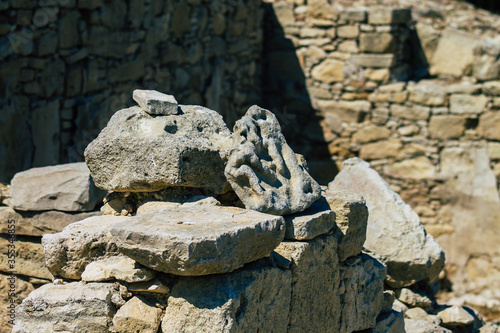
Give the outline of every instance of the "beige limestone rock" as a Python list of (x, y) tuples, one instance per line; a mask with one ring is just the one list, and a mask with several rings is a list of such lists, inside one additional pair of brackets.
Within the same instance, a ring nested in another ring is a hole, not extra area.
[(46, 264), (49, 270), (54, 276), (58, 276), (69, 279), (80, 279), (85, 267), (91, 262), (97, 259), (117, 254), (117, 248), (109, 232), (109, 227), (115, 223), (122, 221), (127, 221), (129, 217), (105, 216), (89, 217), (82, 221), (71, 224), (63, 229), (60, 233), (43, 235), (42, 242), (44, 250)]
[(11, 185), (11, 207), (17, 210), (26, 211), (58, 210), (61, 211), (91, 211), (104, 196), (104, 192), (96, 188), (85, 163), (74, 163), (30, 169), (16, 174), (12, 180)]
[(149, 268), (160, 271), (177, 275), (194, 276), (229, 272), (241, 267), (246, 263), (268, 256), (283, 239), (285, 231), (283, 218), (258, 212), (232, 207), (208, 206), (198, 206), (185, 208), (181, 207), (149, 211), (142, 214), (114, 224), (110, 227), (110, 232), (120, 252)]
[(387, 165), (384, 168), (384, 173), (392, 177), (402, 179), (413, 179), (417, 180), (430, 179), (434, 178), (436, 176), (436, 172), (435, 167), (427, 156), (419, 156), (418, 157)]
[(471, 113), (476, 114), (484, 112), (488, 99), (485, 95), (479, 95), (475, 96), (464, 94), (452, 94), (450, 97), (450, 113), (464, 114)]
[(441, 74), (450, 75), (457, 77), (461, 77), (463, 75), (470, 74), (474, 60), (473, 50), (476, 39), (475, 35), (454, 29), (449, 28), (445, 29), (440, 38), (432, 59), (428, 59), (430, 63), (430, 74), (436, 76)]
[(110, 329), (113, 316), (116, 310), (111, 301), (114, 291), (113, 284), (107, 283), (92, 283), (86, 284), (75, 282), (61, 285), (46, 284), (32, 292), (16, 309), (16, 322), (12, 332), (20, 333), (29, 332), (45, 333), (62, 332), (80, 332), (84, 333), (101, 332), (106, 332)]
[(327, 83), (340, 82), (344, 81), (344, 76), (343, 72), (344, 62), (334, 59), (326, 59), (312, 69), (311, 74), (312, 78), (319, 81)]
[(291, 300), (289, 310), (290, 315), (287, 332), (339, 332), (341, 304), (338, 286), (340, 282), (338, 260), (336, 255), (337, 241), (333, 234), (325, 237), (319, 237), (309, 242), (295, 242), (285, 241), (280, 244), (276, 250), (278, 254), (290, 261), (291, 279)]
[(487, 139), (494, 140), (500, 140), (500, 112), (485, 112), (480, 116), (479, 120), (478, 131), (481, 135)]
[(443, 310), (437, 313), (438, 317), (442, 319), (443, 326), (448, 327), (466, 326), (472, 324), (474, 321), (474, 316), (473, 316), (461, 306), (454, 305)]
[(337, 191), (327, 190), (323, 192), (323, 198), (336, 216), (335, 221), (339, 232), (335, 232), (338, 239), (338, 246), (337, 250), (339, 262), (344, 262), (347, 258), (358, 255), (361, 253), (366, 237), (368, 214), (368, 210), (364, 198), (360, 195), (352, 192), (344, 191)]
[(466, 119), (465, 117), (456, 115), (434, 115), (430, 118), (429, 125), (429, 135), (433, 138), (441, 140), (447, 140), (461, 137), (465, 131)]
[(300, 165), (294, 152), (287, 144), (275, 115), (268, 111), (257, 106), (252, 106), (242, 118), (235, 123), (234, 130), (234, 138), (233, 147), (224, 173), (232, 187), (247, 209), (251, 209), (267, 213), (279, 215), (290, 214), (304, 210), (320, 197), (320, 186), (309, 174), (304, 166)]
[(334, 9), (330, 2), (326, 0), (310, 0), (307, 4), (307, 13), (308, 17), (315, 19), (326, 20), (336, 20), (337, 14)]
[(335, 213), (326, 206), (316, 202), (302, 212), (284, 216), (286, 228), (285, 239), (290, 240), (299, 240), (301, 241), (314, 239), (317, 236), (328, 233), (335, 225), (336, 218)]
[(284, 27), (291, 25), (295, 22), (293, 11), (293, 5), (284, 1), (277, 1), (277, 2), (272, 3), (274, 12), (281, 26)]
[(352, 141), (359, 143), (366, 143), (376, 141), (383, 139), (387, 139), (390, 135), (391, 131), (385, 127), (373, 125), (367, 125), (354, 133), (352, 137)]
[(161, 318), (162, 310), (150, 304), (142, 298), (136, 296), (131, 299), (117, 311), (113, 319), (114, 328), (119, 332), (130, 332), (153, 333), (157, 332), (161, 322)]
[(340, 19), (343, 21), (350, 21), (363, 22), (366, 20), (367, 12), (365, 8), (347, 8), (340, 13)]
[(414, 85), (408, 85), (407, 89), (409, 92), (409, 100), (416, 103), (432, 106), (436, 106), (447, 105), (447, 92), (443, 85), (439, 81), (433, 80), (421, 80), (418, 84)]
[(342, 38), (353, 39), (358, 37), (359, 35), (359, 26), (357, 25), (341, 25), (343, 26), (338, 26), (336, 31), (337, 33), (337, 37)]
[(0, 271), (7, 273), (12, 273), (52, 280), (52, 275), (44, 265), (44, 257), (43, 248), (39, 241), (37, 242), (30, 239), (16, 239), (14, 243), (10, 242), (8, 237), (4, 236), (0, 236), (0, 248), (3, 249), (0, 258)]
[(395, 51), (396, 43), (394, 36), (390, 33), (361, 33), (359, 37), (359, 46), (360, 52), (373, 53), (391, 53)]
[(406, 332), (410, 333), (452, 333), (452, 331), (440, 326), (426, 320), (405, 319), (404, 322)]
[(390, 111), (391, 115), (397, 117), (405, 119), (414, 120), (428, 120), (430, 115), (430, 108), (425, 106), (417, 105), (409, 106), (394, 104), (390, 105)]
[(410, 332), (405, 330), (404, 320), (404, 316), (403, 312), (395, 311), (397, 310), (393, 310), (388, 313), (384, 313), (380, 314), (377, 318), (376, 326), (369, 333), (403, 333)]
[(0, 332), (5, 333), (12, 333), (12, 325), (10, 321), (16, 319), (15, 309), (35, 288), (32, 284), (16, 276), (0, 274), (0, 294), (2, 297), (0, 300), (0, 319), (3, 324)]
[(411, 13), (411, 9), (407, 8), (394, 8), (383, 6), (375, 6), (369, 8), (368, 13), (368, 23), (376, 25), (395, 24), (405, 24), (411, 21), (412, 17)]
[(148, 269), (136, 263), (133, 259), (120, 255), (116, 255), (94, 261), (88, 264), (81, 276), (83, 282), (96, 282), (109, 281), (115, 279), (122, 281), (133, 283), (134, 282), (143, 282), (152, 280), (155, 276), (155, 272)]
[(389, 186), (367, 163), (355, 157), (344, 162), (341, 171), (329, 185), (330, 190), (348, 190), (358, 193), (364, 197), (369, 211), (367, 234), (364, 248), (385, 264), (387, 265), (388, 271), (386, 283), (393, 288), (408, 286), (416, 282), (424, 280), (433, 281), (437, 278), (444, 265), (444, 254), (440, 246), (430, 235), (426, 234), (423, 226), (418, 216), (409, 205), (405, 204), (399, 195), (392, 191)]
[(340, 332), (344, 333), (358, 331), (371, 328), (376, 325), (376, 319), (382, 309), (384, 296), (383, 297), (384, 281), (387, 271), (386, 267), (374, 258), (366, 254), (363, 254), (359, 256), (350, 258), (346, 264), (340, 266), (340, 294), (342, 311), (341, 316), (341, 325)]
[(57, 211), (37, 212), (28, 212), (16, 211), (9, 207), (0, 207), (0, 233), (8, 233), (9, 220), (15, 220), (16, 234), (18, 235), (35, 236), (42, 236), (45, 234), (60, 232), (63, 228), (72, 223), (80, 221), (89, 217), (101, 215), (101, 212), (93, 212), (71, 213)]
[(389, 68), (395, 65), (395, 59), (393, 54), (355, 54), (351, 56), (350, 60), (353, 64), (364, 67), (371, 68)]
[(392, 158), (397, 157), (403, 147), (403, 146), (400, 140), (390, 138), (390, 139), (369, 143), (362, 146), (359, 154), (360, 158), (368, 160), (388, 158)]
[(416, 292), (408, 288), (402, 288), (396, 292), (397, 298), (402, 302), (410, 307), (428, 308), (432, 304), (432, 300), (428, 296), (421, 292)]
[(497, 80), (500, 75), (500, 62), (499, 58), (500, 52), (500, 38), (496, 37), (496, 38), (479, 40), (474, 49), (474, 53), (473, 74), (477, 79), (486, 81), (489, 80)]
[(490, 82), (485, 82), (482, 87), (482, 90), (484, 94), (491, 96), (500, 96), (500, 81), (488, 81)]
[(179, 280), (172, 289), (161, 325), (161, 329), (163, 333), (178, 332), (211, 332), (215, 333), (224, 332), (251, 332), (261, 330), (267, 332), (287, 332), (289, 317), (292, 279), (290, 270), (282, 270), (273, 266), (266, 260), (261, 260), (228, 274), (212, 275), (197, 277), (186, 277)]
[(157, 91), (153, 90), (141, 90), (137, 89), (133, 91), (133, 98), (139, 105), (143, 110), (152, 115), (177, 115), (179, 112), (178, 108), (178, 104), (174, 96), (161, 93)]
[(85, 150), (85, 158), (97, 186), (103, 189), (117, 191), (156, 191), (167, 187), (178, 186), (203, 188), (216, 193), (224, 193), (227, 183), (223, 171), (231, 145), (231, 134), (220, 115), (215, 111), (199, 106), (185, 106), (181, 105), (179, 115), (153, 116), (136, 107), (121, 110), (115, 113), (107, 125), (99, 135)]

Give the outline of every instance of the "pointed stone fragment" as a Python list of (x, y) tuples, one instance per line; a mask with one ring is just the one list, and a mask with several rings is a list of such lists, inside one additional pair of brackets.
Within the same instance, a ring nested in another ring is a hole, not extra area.
[(335, 213), (320, 203), (314, 203), (303, 212), (285, 216), (286, 231), (285, 235), (285, 239), (290, 240), (311, 240), (320, 235), (328, 233), (335, 225)]

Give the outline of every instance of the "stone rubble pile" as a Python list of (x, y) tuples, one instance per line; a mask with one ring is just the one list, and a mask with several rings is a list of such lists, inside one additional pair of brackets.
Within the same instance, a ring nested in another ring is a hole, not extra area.
[[(403, 332), (403, 313), (392, 309), (393, 296), (384, 292), (387, 267), (371, 255), (362, 252), (366, 236), (368, 210), (364, 199), (355, 193), (321, 188), (308, 173), (305, 160), (287, 145), (275, 115), (254, 105), (235, 126), (234, 134), (226, 128), (220, 116), (214, 111), (198, 106), (171, 106), (176, 100), (158, 92), (136, 91), (134, 95), (141, 106), (118, 111), (99, 136), (86, 150), (87, 163), (97, 185), (109, 191), (100, 216), (93, 216), (67, 226), (59, 233), (44, 235), (42, 239), (47, 268), (55, 279), (30, 294), (17, 309), (13, 332), (133, 332), (249, 332), (253, 331), (286, 332), (355, 332), (365, 330), (376, 332)], [(165, 100), (171, 110), (163, 113)], [(154, 117), (148, 107), (156, 108)]]

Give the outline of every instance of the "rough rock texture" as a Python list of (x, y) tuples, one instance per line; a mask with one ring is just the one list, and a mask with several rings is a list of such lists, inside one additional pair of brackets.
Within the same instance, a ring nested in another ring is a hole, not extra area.
[(322, 192), (324, 201), (327, 203), (331, 210), (335, 212), (338, 230), (336, 234), (339, 238), (338, 251), (339, 262), (344, 262), (348, 257), (359, 255), (363, 249), (363, 245), (366, 239), (367, 224), (368, 218), (368, 210), (364, 198), (360, 195), (352, 192), (344, 191), (337, 191), (327, 190)]
[(31, 332), (43, 333), (64, 332), (81, 332), (85, 333), (108, 332), (114, 314), (116, 310), (111, 300), (114, 290), (112, 284), (102, 283), (94, 283), (84, 284), (76, 282), (62, 285), (47, 284), (32, 292), (16, 309), (16, 322), (12, 332), (20, 333)]
[(83, 272), (87, 264), (95, 260), (100, 258), (117, 254), (117, 248), (108, 230), (110, 226), (115, 223), (128, 220), (128, 217), (103, 216), (99, 216), (86, 219), (80, 222), (74, 223), (64, 228), (62, 232), (55, 234), (48, 234), (43, 236), (42, 241), (44, 249), (46, 264), (50, 272), (55, 276), (59, 276), (70, 279), (80, 279)]
[(276, 116), (269, 111), (253, 105), (247, 112), (234, 126), (234, 136), (233, 147), (225, 170), (225, 174), (235, 192), (244, 204), (246, 208), (279, 215), (290, 214), (304, 210), (320, 197), (320, 187), (299, 162), (295, 154), (286, 142)]
[(42, 245), (33, 239), (29, 238), (16, 239), (14, 243), (15, 247), (15, 256), (12, 255), (12, 249), (9, 245), (11, 244), (8, 237), (0, 236), (0, 248), (3, 249), (0, 258), (0, 271), (8, 273), (13, 272), (27, 276), (30, 276), (45, 279), (52, 279), (52, 274), (47, 269), (44, 264), (44, 254)]
[(340, 299), (342, 308), (340, 332), (347, 333), (371, 328), (376, 326), (376, 320), (382, 309), (384, 298), (383, 294), (384, 282), (387, 270), (385, 266), (372, 257), (366, 254), (359, 255), (361, 256), (351, 258), (344, 264), (340, 266)]
[(225, 332), (252, 332), (256, 331), (271, 332), (287, 332), (287, 328), (289, 316), (292, 280), (290, 271), (277, 268), (269, 264), (268, 260), (261, 260), (228, 274), (183, 278), (173, 287), (161, 326), (162, 332), (166, 333), (175, 332), (195, 333), (200, 332), (214, 333)]
[(276, 248), (276, 253), (290, 261), (290, 266), (292, 274), (292, 288), (291, 292), (290, 315), (287, 332), (339, 332), (341, 304), (338, 286), (340, 282), (339, 277), (339, 266), (336, 254), (337, 240), (333, 235), (320, 237), (308, 242), (296, 242), (284, 241)]
[(81, 162), (32, 169), (18, 173), (13, 178), (11, 184), (11, 207), (17, 210), (30, 211), (54, 210), (65, 211), (91, 211), (104, 196), (104, 192), (96, 188), (85, 163)]
[(405, 330), (404, 313), (394, 310), (391, 311), (387, 313), (380, 314), (377, 318), (377, 322), (375, 327), (369, 332), (372, 333), (411, 333)]
[(452, 333), (452, 331), (437, 325), (431, 322), (424, 320), (405, 319), (404, 321), (405, 327), (406, 332), (410, 333)]
[(474, 317), (467, 311), (463, 307), (455, 305), (438, 312), (438, 316), (442, 321), (442, 325), (446, 327), (451, 328), (459, 326), (466, 326), (472, 324), (474, 321)]
[(152, 115), (177, 115), (179, 112), (178, 108), (178, 104), (174, 96), (161, 93), (157, 91), (151, 90), (141, 90), (137, 89), (133, 91), (133, 98), (139, 105), (143, 110)]
[(113, 318), (113, 322), (115, 329), (119, 332), (130, 332), (153, 333), (157, 333), (161, 320), (162, 310), (150, 304), (139, 297), (134, 297), (119, 309)]
[[(445, 74), (459, 77), (465, 74), (469, 74), (471, 68), (474, 60), (473, 50), (476, 38), (473, 34), (454, 29), (446, 29), (439, 40), (437, 47), (430, 64), (431, 66), (430, 71), (431, 75)], [(450, 53), (455, 56), (450, 57)]]
[(319, 203), (314, 203), (303, 212), (285, 216), (285, 224), (286, 226), (285, 239), (290, 240), (310, 240), (318, 236), (329, 232), (335, 225), (335, 213), (326, 206)]
[(432, 236), (427, 234), (418, 216), (408, 205), (404, 203), (400, 196), (391, 190), (389, 186), (375, 170), (371, 169), (368, 163), (356, 158), (345, 161), (342, 170), (329, 185), (330, 190), (349, 190), (359, 193), (365, 198), (369, 213), (366, 241), (363, 247), (377, 258), (387, 265), (388, 273), (386, 282), (392, 287), (396, 288), (410, 285), (422, 280), (434, 281), (444, 266), (444, 254), (439, 245)]
[(122, 255), (118, 255), (96, 260), (90, 263), (86, 266), (84, 271), (81, 276), (82, 280), (88, 282), (98, 282), (107, 281), (115, 279), (127, 282), (140, 282), (152, 280), (155, 276), (155, 272), (148, 269), (138, 264), (132, 259)]
[(17, 235), (35, 236), (42, 236), (45, 234), (60, 232), (63, 228), (72, 223), (85, 219), (89, 217), (102, 215), (102, 213), (97, 211), (96, 212), (70, 213), (57, 211), (37, 212), (28, 212), (16, 211), (9, 207), (0, 207), (0, 233), (8, 233), (8, 220), (15, 220), (16, 232)]
[(243, 266), (246, 263), (268, 256), (283, 239), (285, 231), (283, 218), (248, 210), (232, 207), (208, 206), (196, 206), (187, 208), (179, 207), (149, 211), (115, 224), (110, 229), (111, 233), (119, 251), (147, 267), (160, 271), (177, 275), (202, 275), (229, 272)]
[(200, 106), (180, 106), (180, 115), (154, 116), (149, 114), (137, 107), (120, 110), (113, 115), (108, 124), (99, 135), (85, 150), (85, 158), (97, 186), (103, 189), (117, 191), (156, 191), (166, 187), (177, 186), (204, 188), (215, 193), (223, 192), (227, 183), (224, 174), (224, 167), (231, 145), (231, 134), (220, 115), (216, 112)]
[[(8, 322), (16, 318), (15, 307), (35, 289), (33, 284), (12, 275), (8, 275), (0, 274), (0, 295), (5, 295), (0, 300), (0, 321), (4, 324), (0, 328), (0, 333), (12, 333), (12, 324)], [(10, 302), (14, 301), (14, 303)]]
[(408, 288), (402, 288), (396, 292), (398, 300), (402, 302), (410, 307), (417, 307), (425, 309), (432, 305), (432, 301), (424, 292), (416, 292)]

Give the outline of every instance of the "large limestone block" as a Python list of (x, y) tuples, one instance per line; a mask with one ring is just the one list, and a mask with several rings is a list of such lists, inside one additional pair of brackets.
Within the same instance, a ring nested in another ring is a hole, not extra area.
[(464, 94), (452, 94), (450, 97), (450, 112), (458, 114), (468, 114), (466, 113), (478, 114), (484, 112), (487, 104), (488, 103), (488, 99), (485, 95), (481, 95), (475, 96)]
[(207, 206), (197, 206), (193, 207), (175, 207), (146, 212), (113, 225), (110, 230), (119, 251), (147, 267), (160, 271), (177, 275), (194, 276), (229, 272), (241, 267), (246, 263), (268, 256), (283, 239), (285, 231), (283, 218), (254, 211), (233, 207)]
[(409, 100), (416, 103), (421, 104), (432, 106), (442, 106), (447, 104), (447, 91), (442, 83), (438, 81), (434, 80), (421, 80), (418, 84), (414, 85), (408, 85), (409, 96)]
[(319, 203), (313, 203), (309, 208), (302, 212), (284, 216), (286, 228), (285, 239), (290, 240), (310, 240), (320, 235), (328, 233), (335, 225), (335, 213), (326, 206)]
[(28, 212), (16, 211), (9, 207), (0, 207), (0, 233), (8, 233), (8, 221), (15, 220), (16, 234), (18, 235), (35, 236), (43, 236), (44, 234), (60, 232), (63, 228), (72, 223), (83, 220), (89, 217), (102, 215), (102, 213), (97, 211), (95, 212), (70, 213), (57, 211), (35, 212)]
[(371, 169), (368, 163), (357, 158), (344, 161), (342, 170), (328, 186), (333, 190), (349, 190), (360, 194), (365, 198), (369, 213), (366, 241), (364, 245), (365, 249), (386, 265), (388, 269), (386, 283), (393, 288), (401, 288), (422, 280), (434, 281), (444, 266), (444, 253), (433, 237), (427, 234), (417, 214), (401, 198), (398, 194), (392, 191), (390, 187), (375, 170)]
[(489, 80), (495, 80), (499, 79), (500, 75), (500, 38), (496, 37), (491, 39), (485, 39), (478, 41), (474, 48), (474, 53), (473, 74), (477, 79), (486, 81)]
[(374, 258), (366, 254), (359, 255), (361, 256), (351, 258), (348, 263), (340, 266), (340, 296), (342, 307), (341, 312), (340, 333), (348, 333), (372, 328), (376, 326), (376, 320), (382, 309), (384, 301), (384, 281), (387, 271), (385, 266)]
[(473, 51), (476, 39), (476, 37), (472, 34), (454, 29), (447, 28), (442, 34), (432, 58), (430, 61), (430, 74), (434, 76), (440, 75), (442, 74), (460, 77), (469, 73), (472, 67), (474, 60), (474, 56)]
[(344, 69), (344, 63), (341, 61), (333, 59), (326, 59), (321, 63), (313, 68), (311, 75), (313, 79), (323, 82), (330, 83), (336, 82), (340, 82), (344, 80), (343, 67)]
[(434, 115), (430, 118), (429, 125), (429, 134), (432, 138), (436, 139), (445, 140), (461, 137), (465, 131), (466, 122), (466, 118), (462, 116), (456, 115)]
[(205, 332), (209, 333), (230, 332), (287, 332), (288, 321), (289, 317), (292, 279), (290, 270), (283, 270), (269, 265), (267, 260), (261, 260), (228, 274), (212, 275), (200, 277), (186, 277), (181, 279), (172, 289), (161, 325), (162, 332), (167, 333), (177, 332), (190, 333)]
[(251, 209), (271, 214), (282, 215), (303, 211), (320, 197), (320, 186), (308, 173), (305, 166), (300, 163), (292, 149), (287, 145), (276, 116), (269, 111), (253, 105), (242, 118), (235, 123), (234, 130), (234, 138), (233, 147), (225, 170), (225, 174), (232, 187), (247, 209)]
[(297, 242), (283, 241), (275, 251), (280, 255), (291, 262), (290, 267), (292, 275), (292, 291), (290, 307), (290, 317), (287, 332), (339, 332), (341, 302), (339, 292), (339, 266), (336, 253), (337, 241), (333, 235), (319, 237), (309, 242)]
[[(38, 242), (28, 239), (18, 239), (13, 243), (11, 243), (8, 237), (0, 236), (0, 248), (3, 249), (0, 258), (0, 271), (8, 273), (14, 272), (18, 274), (45, 279), (52, 279), (52, 275), (45, 266), (44, 261), (44, 254), (42, 245)], [(15, 245), (13, 247), (8, 245)]]
[(215, 193), (223, 192), (227, 182), (224, 176), (224, 167), (231, 145), (231, 134), (220, 115), (216, 112), (200, 106), (181, 106), (179, 115), (152, 116), (138, 107), (120, 110), (113, 115), (108, 124), (94, 141), (85, 149), (85, 158), (97, 186), (103, 189), (117, 191), (156, 191), (167, 187), (176, 186), (204, 188)]
[(500, 112), (486, 112), (480, 116), (479, 121), (478, 131), (480, 135), (481, 135), (487, 139), (494, 140), (500, 140)]
[(335, 222), (338, 228), (336, 235), (339, 240), (337, 252), (339, 260), (342, 264), (349, 257), (359, 255), (362, 251), (366, 236), (368, 217), (368, 210), (365, 199), (359, 194), (347, 191), (335, 191), (327, 190), (322, 193), (324, 199), (332, 211), (335, 212), (336, 218)]
[(89, 211), (93, 209), (99, 201), (103, 198), (105, 193), (96, 188), (85, 163), (83, 162), (36, 168), (17, 173), (12, 180), (11, 185), (11, 207), (17, 210), (30, 211), (54, 210), (65, 211)]
[(174, 96), (161, 93), (157, 91), (151, 90), (141, 90), (137, 89), (133, 91), (133, 98), (139, 105), (143, 110), (152, 115), (177, 115), (179, 110), (178, 109), (178, 104), (174, 97)]
[(111, 301), (114, 290), (112, 283), (94, 283), (84, 284), (75, 282), (61, 285), (46, 284), (32, 292), (16, 309), (16, 322), (12, 332), (19, 333), (33, 332), (42, 333), (65, 332), (80, 332), (85, 333), (108, 332), (116, 309)]
[(157, 333), (161, 320), (162, 310), (150, 304), (141, 297), (133, 297), (119, 309), (113, 319), (114, 328), (119, 332), (130, 332), (153, 333)]
[(117, 248), (109, 232), (109, 227), (115, 223), (127, 220), (128, 222), (129, 217), (107, 216), (98, 216), (86, 219), (82, 221), (71, 224), (65, 228), (60, 233), (43, 235), (42, 242), (44, 249), (46, 264), (50, 272), (55, 276), (59, 276), (69, 279), (80, 279), (85, 267), (92, 261), (108, 256), (117, 255)]

